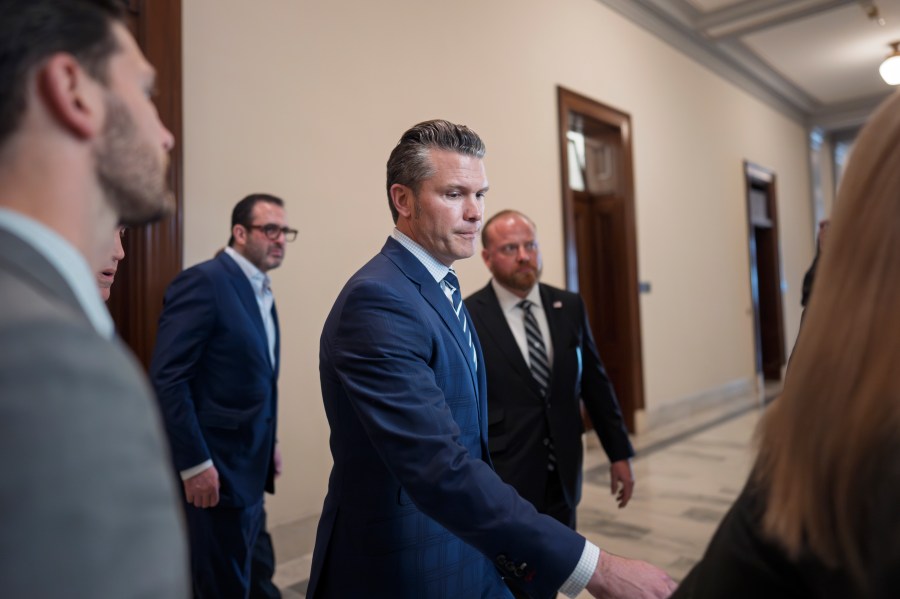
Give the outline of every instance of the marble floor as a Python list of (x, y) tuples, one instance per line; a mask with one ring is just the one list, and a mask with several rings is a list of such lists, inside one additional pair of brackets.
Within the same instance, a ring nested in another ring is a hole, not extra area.
[[(634, 496), (626, 508), (618, 510), (609, 491), (608, 467), (595, 436), (587, 447), (583, 495), (578, 514), (578, 530), (602, 549), (621, 555), (646, 560), (663, 568), (677, 580), (683, 577), (700, 557), (717, 525), (743, 486), (752, 461), (752, 435), (762, 411), (762, 402), (748, 401), (706, 410), (633, 438), (637, 453), (633, 465), (637, 483)], [(307, 523), (301, 531), (290, 525), (272, 531), (279, 560), (274, 581), (283, 591), (285, 599), (304, 599), (311, 558), (308, 552), (299, 555), (296, 540), (297, 535), (309, 535), (311, 526)], [(767, 389), (767, 396), (772, 396), (778, 389)], [(578, 599), (590, 597), (585, 591)]]

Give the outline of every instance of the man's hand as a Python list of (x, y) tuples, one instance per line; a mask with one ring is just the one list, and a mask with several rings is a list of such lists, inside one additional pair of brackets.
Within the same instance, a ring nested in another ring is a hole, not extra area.
[(183, 481), (185, 492), (187, 502), (199, 508), (204, 508), (215, 507), (219, 501), (219, 490), (220, 486), (218, 473), (214, 465), (196, 475)]
[(276, 443), (274, 450), (273, 456), (274, 476), (276, 479), (281, 475), (283, 466), (282, 463), (282, 456), (278, 444)]
[(611, 463), (610, 468), (611, 490), (611, 494), (615, 496), (618, 503), (618, 508), (624, 508), (628, 503), (633, 493), (635, 482), (631, 466), (630, 460), (626, 459)]
[(591, 595), (600, 599), (667, 599), (678, 586), (664, 571), (646, 562), (624, 558), (607, 552), (602, 551), (593, 575), (586, 588)]

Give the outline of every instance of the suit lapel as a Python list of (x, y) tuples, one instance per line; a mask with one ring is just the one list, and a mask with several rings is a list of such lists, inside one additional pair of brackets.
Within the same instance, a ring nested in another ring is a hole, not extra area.
[(561, 362), (570, 350), (570, 344), (572, 340), (571, 330), (561, 301), (557, 300), (546, 285), (540, 284), (539, 290), (550, 333), (553, 350), (553, 363), (551, 371), (551, 389), (553, 385), (553, 378), (559, 367)]
[[(487, 401), (477, 401), (476, 404), (479, 420), (479, 424), (481, 443), (481, 457), (489, 464), (491, 464), (489, 453), (488, 441), (487, 412)], [(476, 329), (464, 301), (461, 309), (465, 310), (471, 327), (472, 341), (476, 351), (477, 363), (481, 365), (485, 364), (483, 351), (477, 333)], [(483, 366), (477, 370), (476, 377), (476, 398), (487, 398), (487, 386), (486, 371)]]
[(276, 379), (277, 379), (280, 367), (280, 327), (275, 303), (273, 299), (272, 310), (272, 314), (275, 332), (275, 344), (274, 348), (275, 364), (273, 364), (273, 370), (274, 370)]
[[(453, 310), (452, 306), (440, 286), (420, 261), (393, 238), (389, 238), (381, 252), (399, 267), (407, 277), (416, 284), (422, 296), (429, 305), (436, 311), (452, 334), (468, 366), (474, 387), (478, 393), (477, 369), (470, 350), (468, 339), (464, 334), (459, 320)], [(473, 329), (473, 343), (478, 342)], [(471, 327), (471, 316), (467, 317)]]
[(258, 303), (255, 297), (252, 286), (246, 275), (232, 258), (224, 252), (216, 258), (220, 263), (228, 275), (231, 283), (247, 315), (253, 323), (258, 335), (258, 341), (266, 357), (266, 361), (271, 364), (271, 359), (268, 348), (268, 340)]
[(69, 285), (52, 264), (30, 245), (12, 232), (0, 229), (0, 267), (10, 272), (15, 272), (17, 276), (31, 283), (70, 307), (82, 317), (89, 324), (90, 320)]
[(492, 285), (489, 284), (474, 298), (486, 315), (485, 319), (480, 319), (480, 324), (484, 332), (491, 337), (506, 357), (508, 362), (523, 380), (531, 381), (534, 391), (538, 392), (537, 382), (533, 380), (530, 369), (510, 328), (498, 300)]

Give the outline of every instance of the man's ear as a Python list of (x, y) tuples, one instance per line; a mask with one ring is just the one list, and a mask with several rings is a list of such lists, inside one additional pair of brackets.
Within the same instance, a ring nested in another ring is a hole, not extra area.
[(239, 224), (235, 224), (232, 228), (232, 235), (235, 241), (235, 245), (239, 245), (242, 246), (246, 245), (247, 237), (248, 233), (247, 229), (243, 226)]
[(39, 69), (36, 76), (38, 93), (60, 125), (78, 137), (86, 139), (96, 137), (102, 130), (105, 110), (102, 85), (87, 73), (74, 56), (66, 53), (57, 53), (49, 58)]
[(395, 183), (390, 188), (391, 199), (393, 204), (399, 215), (409, 220), (413, 212), (414, 195), (409, 187), (404, 185)]

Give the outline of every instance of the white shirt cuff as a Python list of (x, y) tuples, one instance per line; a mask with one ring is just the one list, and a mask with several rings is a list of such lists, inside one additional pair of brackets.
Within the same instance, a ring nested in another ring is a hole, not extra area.
[(180, 471), (180, 476), (182, 480), (186, 480), (200, 473), (213, 466), (213, 462), (210, 458), (202, 463), (193, 467)]
[(600, 555), (600, 551), (598, 547), (586, 539), (582, 555), (574, 570), (570, 576), (560, 588), (559, 591), (568, 597), (574, 598), (585, 589), (597, 566)]

